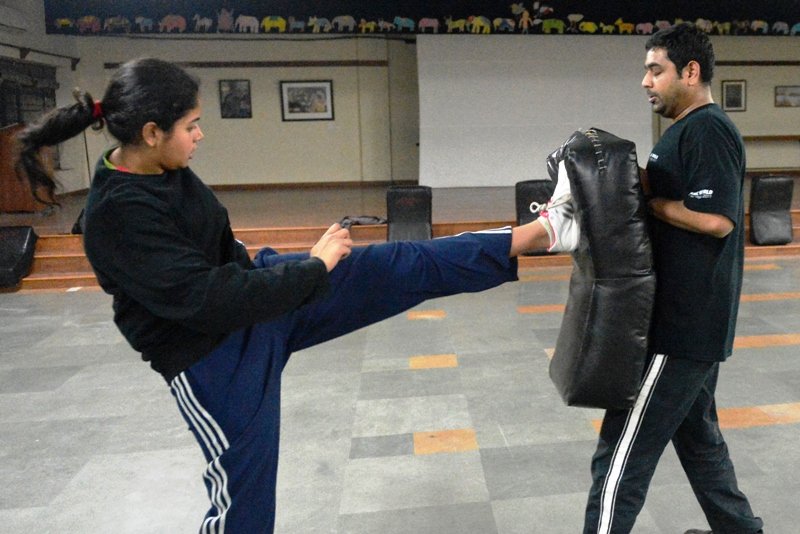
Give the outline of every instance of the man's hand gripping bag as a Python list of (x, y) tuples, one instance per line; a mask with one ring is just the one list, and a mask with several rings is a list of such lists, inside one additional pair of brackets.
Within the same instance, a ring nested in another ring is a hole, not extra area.
[(652, 311), (656, 281), (652, 263), (652, 252), (646, 224), (645, 203), (641, 187), (634, 143), (597, 129), (575, 132), (564, 145), (548, 157), (548, 172), (556, 179), (559, 161), (564, 161), (574, 201), (581, 234), (578, 248), (572, 253), (573, 263), (568, 300), (554, 354), (549, 367), (550, 377), (567, 405), (625, 410), (633, 405), (640, 385), (647, 356), (647, 340)]

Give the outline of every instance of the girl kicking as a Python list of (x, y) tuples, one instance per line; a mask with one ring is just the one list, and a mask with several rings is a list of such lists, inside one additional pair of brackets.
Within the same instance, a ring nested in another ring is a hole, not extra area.
[(204, 479), (211, 503), (200, 532), (273, 532), (279, 436), (281, 373), (291, 353), (334, 338), (402, 312), (430, 298), (484, 290), (516, 279), (516, 256), (524, 251), (545, 247), (555, 251), (575, 249), (579, 226), (573, 222), (568, 179), (559, 179), (554, 197), (538, 220), (525, 225), (419, 242), (393, 242), (354, 248), (348, 232), (335, 223), (306, 254), (278, 254), (266, 247), (251, 260), (244, 246), (234, 238), (225, 209), (187, 165), (203, 135), (199, 124), (201, 112), (197, 80), (175, 65), (156, 59), (139, 59), (126, 63), (113, 75), (101, 102), (81, 93), (76, 104), (55, 110), (21, 133), (20, 172), (27, 176), (33, 191), (43, 191), (52, 199), (55, 184), (38, 157), (40, 147), (58, 144), (90, 127), (106, 128), (120, 144), (106, 151), (97, 163), (85, 209), (84, 248), (102, 288), (113, 297), (114, 322), (130, 344), (168, 382), (180, 410), (208, 461)]

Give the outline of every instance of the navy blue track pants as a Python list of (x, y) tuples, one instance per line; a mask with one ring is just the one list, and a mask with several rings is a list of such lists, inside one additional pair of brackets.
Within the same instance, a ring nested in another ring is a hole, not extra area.
[[(511, 228), (505, 228), (419, 242), (393, 242), (357, 248), (331, 272), (331, 293), (323, 299), (313, 302), (270, 322), (262, 323), (234, 332), (208, 356), (176, 377), (170, 385), (181, 412), (201, 447), (208, 463), (204, 478), (211, 504), (200, 529), (201, 533), (272, 533), (274, 528), (276, 483), (279, 447), (281, 375), (291, 353), (329, 340), (395, 315), (431, 298), (483, 290), (517, 279), (517, 260), (508, 257), (511, 243)], [(268, 267), (286, 261), (308, 257), (300, 254), (279, 255), (270, 249), (263, 249), (254, 260), (257, 267)]]

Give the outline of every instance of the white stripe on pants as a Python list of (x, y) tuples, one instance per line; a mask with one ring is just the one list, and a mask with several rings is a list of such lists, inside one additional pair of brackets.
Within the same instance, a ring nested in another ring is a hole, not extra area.
[(197, 400), (184, 373), (182, 373), (173, 380), (172, 385), (181, 410), (193, 426), (208, 452), (214, 459), (209, 463), (203, 476), (210, 483), (209, 496), (213, 506), (218, 510), (218, 515), (207, 518), (202, 524), (201, 532), (211, 534), (223, 534), (225, 527), (225, 516), (231, 502), (227, 487), (228, 479), (227, 475), (218, 458), (230, 446), (222, 430), (213, 418)]
[(656, 383), (667, 360), (666, 355), (656, 354), (653, 358), (643, 380), (640, 390), (634, 405), (629, 411), (622, 434), (613, 455), (610, 467), (606, 477), (600, 501), (600, 510), (597, 534), (607, 534), (611, 532), (612, 521), (617, 492), (623, 476), (626, 463), (640, 428), (642, 420)]

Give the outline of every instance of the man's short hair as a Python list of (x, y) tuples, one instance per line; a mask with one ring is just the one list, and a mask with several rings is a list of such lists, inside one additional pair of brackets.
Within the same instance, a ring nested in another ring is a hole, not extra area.
[(700, 66), (701, 81), (706, 84), (710, 83), (713, 77), (715, 58), (712, 44), (707, 34), (692, 23), (686, 22), (661, 30), (652, 35), (645, 44), (648, 51), (654, 48), (662, 48), (666, 50), (668, 58), (674, 63), (679, 74), (694, 59)]

